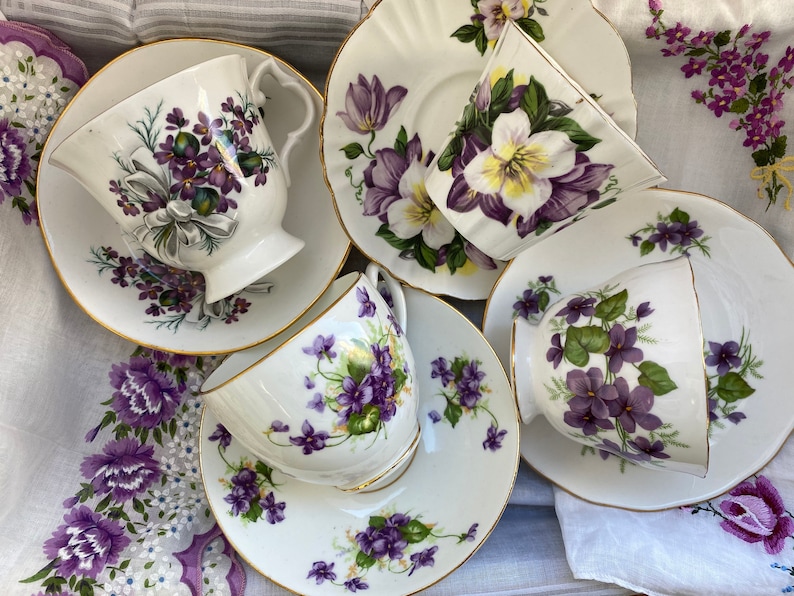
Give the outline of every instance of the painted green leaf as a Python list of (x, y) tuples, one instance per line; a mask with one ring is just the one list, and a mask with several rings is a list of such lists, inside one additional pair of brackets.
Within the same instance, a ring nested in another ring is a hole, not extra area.
[(444, 412), (444, 418), (449, 421), (453, 429), (459, 421), (461, 417), (463, 412), (462, 407), (450, 401), (448, 402)]
[(505, 111), (513, 93), (514, 85), (513, 72), (512, 68), (505, 76), (496, 81), (491, 91), (491, 100), (489, 108), (491, 114), (495, 117)]
[(368, 569), (373, 566), (377, 563), (377, 559), (373, 558), (362, 551), (359, 551), (356, 557), (356, 565), (360, 568), (364, 569)]
[(408, 524), (399, 528), (400, 532), (405, 540), (410, 544), (414, 544), (422, 542), (429, 536), (431, 529), (421, 522), (413, 518)]
[(570, 118), (566, 117), (553, 117), (548, 119), (539, 126), (537, 130), (532, 129), (534, 133), (543, 130), (554, 130), (567, 134), (570, 140), (577, 145), (577, 151), (588, 151), (602, 140), (594, 137), (585, 131), (577, 122)]
[(607, 332), (598, 326), (583, 326), (581, 327), (569, 327), (566, 334), (565, 345), (563, 349), (563, 355), (570, 362), (576, 366), (585, 366), (589, 361), (589, 353), (601, 354), (607, 351), (610, 345), (610, 340)]
[(460, 136), (454, 136), (449, 142), (439, 156), (437, 164), (440, 171), (446, 171), (452, 168), (455, 158), (461, 153), (463, 146), (463, 142)]
[(348, 432), (352, 435), (361, 435), (373, 432), (378, 428), (380, 420), (380, 411), (377, 406), (370, 404), (366, 404), (363, 408), (361, 413), (352, 413), (349, 418), (348, 423)]
[(625, 313), (628, 296), (628, 291), (624, 288), (622, 291), (603, 300), (595, 307), (595, 316), (605, 321), (612, 321), (616, 320)]
[(731, 371), (720, 377), (718, 381), (716, 391), (718, 396), (723, 400), (730, 403), (746, 398), (756, 392), (738, 373)]
[(376, 233), (377, 236), (385, 240), (390, 245), (400, 251), (414, 249), (415, 241), (413, 238), (409, 239), (402, 239), (395, 235), (389, 228), (388, 224), (384, 223), (380, 227)]
[(640, 246), (640, 253), (642, 257), (650, 253), (654, 250), (656, 245), (648, 240), (644, 240)]
[(458, 28), (451, 36), (464, 43), (474, 42), (484, 27), (480, 24), (479, 26), (473, 25), (465, 25)]
[(430, 247), (420, 239), (420, 240), (415, 243), (414, 252), (414, 258), (420, 266), (430, 271), (435, 271), (436, 265), (438, 261), (438, 251)]
[(541, 25), (536, 20), (529, 18), (522, 18), (515, 21), (518, 26), (537, 42), (541, 42), (545, 40), (545, 35)]
[(401, 126), (394, 144), (394, 149), (397, 154), (401, 157), (405, 157), (406, 153), (407, 143), (408, 142), (406, 129), (402, 126)]
[(690, 217), (688, 213), (676, 207), (670, 214), (669, 217), (670, 221), (684, 224), (688, 224), (690, 220)]
[(544, 86), (533, 77), (530, 77), (530, 81), (525, 91), (520, 100), (520, 107), (528, 116), (533, 129), (546, 121), (549, 115), (550, 103)]
[(677, 386), (670, 377), (666, 369), (657, 363), (650, 361), (645, 361), (637, 365), (641, 373), (638, 379), (639, 384), (650, 389), (656, 396), (660, 396), (675, 390)]
[(386, 518), (383, 516), (370, 516), (368, 521), (368, 525), (376, 529), (381, 529), (385, 527), (386, 523)]
[(364, 153), (363, 147), (359, 143), (355, 142), (342, 147), (341, 151), (343, 151), (348, 159), (355, 159)]
[(540, 311), (543, 312), (548, 308), (550, 301), (550, 297), (549, 293), (545, 291), (538, 292), (538, 306)]

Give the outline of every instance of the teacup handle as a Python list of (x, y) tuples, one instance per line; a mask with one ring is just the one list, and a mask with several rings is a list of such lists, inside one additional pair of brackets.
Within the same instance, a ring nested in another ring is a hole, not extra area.
[(278, 65), (276, 60), (272, 58), (267, 58), (253, 69), (250, 77), (251, 85), (254, 91), (254, 100), (257, 105), (262, 106), (266, 103), (267, 97), (260, 87), (261, 78), (266, 74), (270, 74), (283, 87), (298, 95), (304, 104), (305, 114), (303, 121), (299, 127), (289, 133), (285, 142), (279, 153), (283, 173), (288, 187), (291, 183), (288, 164), (290, 153), (306, 134), (315, 119), (316, 109), (314, 101), (311, 95), (304, 85), (295, 77), (283, 71)]
[(380, 265), (370, 262), (366, 268), (365, 275), (373, 285), (377, 289), (379, 279), (383, 279), (392, 297), (393, 306), (392, 311), (403, 332), (407, 332), (407, 309), (402, 285), (384, 270)]

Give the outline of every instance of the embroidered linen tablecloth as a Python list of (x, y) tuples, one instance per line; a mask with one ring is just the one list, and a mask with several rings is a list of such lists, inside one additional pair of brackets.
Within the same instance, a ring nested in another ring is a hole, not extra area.
[[(356, 2), (272, 2), (274, 26), (258, 2), (239, 0), (223, 27), (211, 21), (212, 3), (194, 2), (187, 14), (183, 3), (159, 1), (0, 2), (0, 8), (12, 22), (0, 25), (0, 294), (4, 307), (0, 315), (0, 587), (3, 594), (287, 594), (239, 560), (222, 536), (209, 510), (198, 470), (197, 437), (202, 404), (196, 391), (215, 360), (150, 351), (131, 344), (97, 325), (68, 296), (54, 271), (37, 226), (35, 175), (43, 142), (60, 110), (86, 79), (83, 61), (94, 70), (135, 43), (175, 36), (203, 35), (259, 45), (313, 71), (318, 87), (338, 45), (367, 8)], [(787, 99), (794, 62), (794, 15), (788, 1), (717, 0), (713, 2), (592, 0), (624, 37), (631, 60), (638, 111), (638, 142), (669, 179), (668, 187), (703, 193), (730, 204), (768, 228), (788, 255), (794, 254), (794, 156), (786, 141), (794, 115)], [(523, 464), (508, 508), (492, 535), (470, 561), (429, 590), (427, 594), (626, 594), (635, 591), (656, 594), (769, 594), (794, 591), (791, 448), (788, 443), (772, 463), (724, 496), (688, 508), (656, 513), (639, 513), (595, 506), (552, 487)], [(480, 1), (481, 14), (496, 6), (511, 14), (541, 19), (556, 0)], [(235, 12), (258, 10), (242, 30), (234, 30)]]

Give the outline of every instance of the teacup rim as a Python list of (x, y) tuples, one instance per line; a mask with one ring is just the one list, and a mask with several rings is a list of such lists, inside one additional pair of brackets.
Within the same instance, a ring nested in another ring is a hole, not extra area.
[[(364, 273), (359, 271), (353, 271), (335, 279), (321, 297), (305, 313), (279, 334), (257, 345), (242, 351), (229, 353), (204, 381), (198, 391), (198, 396), (205, 396), (227, 387), (250, 373), (276, 354), (294, 343), (297, 337), (316, 323), (339, 305), (362, 280), (376, 289)], [(206, 388), (208, 384), (225, 363), (235, 356), (266, 349), (268, 345), (275, 342), (279, 342), (273, 348), (267, 351), (260, 357), (242, 369), (210, 388)], [(323, 304), (323, 299), (329, 292), (333, 292), (336, 285), (340, 286), (339, 292), (328, 305)], [(349, 284), (344, 285), (345, 280), (350, 280)]]

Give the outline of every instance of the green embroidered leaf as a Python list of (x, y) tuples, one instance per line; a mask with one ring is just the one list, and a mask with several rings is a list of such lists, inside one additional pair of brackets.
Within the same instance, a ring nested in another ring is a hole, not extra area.
[(716, 46), (719, 47), (726, 45), (731, 41), (731, 34), (730, 30), (726, 30), (719, 33), (714, 37), (713, 41)]
[(648, 388), (657, 396), (661, 396), (674, 390), (678, 387), (671, 379), (666, 369), (657, 363), (650, 361), (645, 361), (637, 365), (641, 373), (638, 379), (639, 384)]
[(729, 111), (733, 113), (742, 114), (746, 113), (750, 106), (749, 100), (745, 97), (741, 97), (732, 102)]
[(519, 104), (521, 108), (528, 116), (531, 124), (533, 128), (542, 124), (549, 117), (550, 103), (544, 86), (533, 77), (530, 77), (530, 81), (525, 91), (520, 100)]
[(694, 48), (690, 50), (685, 53), (686, 56), (692, 56), (697, 57), (703, 55), (708, 52), (707, 48), (700, 47), (702, 48)]
[(760, 73), (753, 78), (750, 82), (748, 86), (748, 92), (752, 95), (756, 95), (760, 93), (763, 93), (767, 85), (767, 78), (765, 73)]
[(748, 397), (756, 391), (737, 373), (732, 371), (720, 377), (718, 381), (716, 391), (718, 396), (726, 402), (731, 403)]
[(364, 153), (363, 147), (359, 143), (355, 142), (347, 145), (341, 148), (347, 158), (352, 160), (357, 158)]
[(759, 149), (751, 154), (754, 161), (757, 166), (762, 167), (769, 165), (775, 162), (771, 152), (766, 149)]
[(595, 308), (595, 316), (605, 321), (614, 321), (625, 313), (628, 296), (628, 291), (625, 289), (620, 292), (601, 301)]
[(410, 544), (416, 544), (422, 542), (430, 535), (431, 529), (421, 522), (413, 518), (408, 524), (399, 528), (399, 530), (405, 540)]
[(542, 130), (554, 130), (566, 133), (571, 141), (577, 145), (577, 151), (588, 151), (602, 140), (592, 136), (582, 129), (580, 125), (572, 119), (567, 117), (553, 117), (540, 124), (537, 130), (533, 130), (533, 132), (538, 132)]
[(585, 366), (589, 361), (589, 353), (601, 354), (607, 351), (610, 345), (609, 335), (600, 326), (583, 326), (581, 327), (569, 327), (566, 334), (565, 343), (563, 350), (564, 357), (570, 362), (576, 366)]
[(771, 146), (771, 151), (774, 157), (782, 159), (786, 155), (787, 145), (787, 135), (781, 135), (773, 140)]

